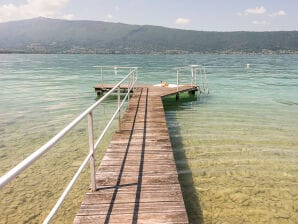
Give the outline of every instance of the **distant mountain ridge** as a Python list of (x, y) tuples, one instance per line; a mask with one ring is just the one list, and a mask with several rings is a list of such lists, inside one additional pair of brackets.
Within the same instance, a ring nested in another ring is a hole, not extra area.
[(0, 53), (232, 53), (236, 52), (251, 53), (298, 53), (298, 31), (255, 32), (246, 32), (242, 31), (234, 32), (214, 32), (183, 30), (169, 28), (157, 26), (143, 25), (130, 25), (126, 24), (95, 21), (71, 21), (67, 20), (51, 19), (39, 17), (39, 18), (10, 22), (0, 23)]

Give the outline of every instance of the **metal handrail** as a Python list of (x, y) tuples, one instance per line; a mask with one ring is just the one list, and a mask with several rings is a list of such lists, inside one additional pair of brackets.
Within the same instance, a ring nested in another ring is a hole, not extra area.
[(193, 85), (197, 85), (197, 68), (201, 66), (198, 65), (191, 65), (187, 66), (174, 68), (176, 69), (176, 79), (177, 87), (177, 91), (179, 91), (179, 85), (181, 85), (180, 82), (181, 82), (181, 78), (180, 71), (184, 70), (188, 70), (190, 67), (191, 71), (191, 84)]
[[(140, 67), (132, 67), (122, 66), (118, 66), (114, 65), (116, 66), (92, 66), (99, 69), (100, 71), (100, 83), (102, 86), (102, 88), (104, 84), (104, 78), (103, 73), (105, 70), (109, 70), (113, 69), (115, 73), (116, 76), (118, 72), (116, 71), (123, 69), (137, 69)], [(112, 81), (110, 80), (105, 80), (106, 81)], [(114, 79), (113, 80), (114, 82)]]
[(202, 88), (200, 88), (200, 91), (205, 94), (209, 94), (209, 90), (207, 78), (207, 75), (205, 67), (201, 66), (202, 67), (198, 68), (199, 70), (199, 74), (200, 72), (201, 78), (200, 83)]
[[(96, 191), (95, 171), (94, 152), (106, 133), (118, 113), (119, 125), (120, 123), (120, 110), (126, 101), (126, 99), (129, 99), (129, 95), (135, 84), (137, 80), (137, 67), (125, 67), (130, 69), (129, 73), (99, 100), (88, 108), (45, 144), (26, 158), (0, 178), (0, 189), (10, 182), (18, 175), (31, 165), (37, 160), (45, 153), (49, 150), (70, 131), (83, 119), (87, 117), (88, 119), (89, 148), (89, 152), (81, 165), (54, 206), (49, 214), (46, 218), (43, 223), (49, 223), (58, 210), (61, 205), (68, 194), (84, 168), (88, 162), (88, 160), (90, 161), (91, 179), (91, 187), (92, 191)], [(93, 132), (93, 118), (92, 114), (93, 110), (97, 108), (105, 99), (113, 93), (117, 88), (118, 100), (118, 107), (104, 129), (101, 133), (98, 139), (94, 145)], [(128, 90), (121, 103), (120, 100), (120, 85), (128, 79), (129, 81)]]
[[(207, 78), (206, 71), (205, 67), (201, 65), (191, 65), (189, 66), (179, 67), (175, 68), (176, 70), (176, 75), (177, 91), (179, 91), (179, 87), (181, 84), (181, 71), (185, 71), (189, 69), (190, 69), (191, 75), (191, 84), (195, 86), (198, 86), (199, 83), (203, 90), (202, 92), (200, 87), (200, 92), (203, 93), (209, 93)], [(198, 73), (200, 74), (200, 82), (197, 77)]]

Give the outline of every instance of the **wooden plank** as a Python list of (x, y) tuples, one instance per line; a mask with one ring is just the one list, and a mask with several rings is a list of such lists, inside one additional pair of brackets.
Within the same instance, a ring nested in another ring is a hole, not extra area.
[(146, 213), (138, 214), (138, 218), (137, 222), (135, 222), (133, 218), (133, 214), (111, 214), (108, 222), (106, 222), (106, 215), (100, 215), (80, 216), (76, 216), (74, 222), (75, 224), (82, 223), (95, 224), (104, 223), (140, 223), (138, 224), (148, 223), (179, 224), (183, 224), (188, 223), (186, 215), (184, 211), (179, 211), (181, 212), (159, 213), (154, 212), (150, 213)]
[[(178, 93), (195, 91), (199, 91), (199, 86), (191, 84), (187, 84), (179, 85), (178, 90), (177, 87), (171, 88), (173, 87), (163, 87), (150, 85), (142, 84), (140, 85), (136, 85), (135, 88), (138, 89), (149, 88), (151, 92), (150, 91), (150, 96), (167, 96), (172, 95)], [(102, 93), (108, 91), (114, 87), (114, 85), (110, 84), (97, 84), (94, 88), (96, 92)], [(121, 90), (125, 90), (129, 87), (125, 84), (123, 85), (121, 85), (120, 88)]]
[[(98, 190), (95, 192), (88, 192), (85, 196), (84, 200), (74, 220), (75, 224), (82, 223), (188, 223), (187, 215), (178, 178), (178, 176), (165, 118), (161, 97), (171, 93), (176, 89), (164, 88), (160, 87), (156, 88), (149, 85), (140, 85), (131, 98), (129, 105), (121, 120), (120, 130), (115, 133), (96, 173), (96, 182)], [(112, 88), (113, 86), (105, 85), (101, 87), (97, 86), (96, 88)], [(185, 86), (185, 89), (195, 88), (192, 86)]]
[[(139, 203), (140, 211), (140, 213), (146, 213), (151, 212), (155, 209), (159, 207), (162, 212), (171, 212), (182, 211), (186, 208), (184, 208), (184, 204), (179, 201), (172, 201), (166, 202), (162, 201), (158, 201), (156, 202), (145, 202)], [(78, 215), (89, 215), (106, 214), (108, 213), (108, 209), (110, 205), (109, 203), (99, 203), (101, 204), (82, 205), (78, 213)], [(135, 206), (135, 202), (125, 202), (126, 206), (123, 206), (123, 203), (115, 203), (114, 206), (113, 211), (114, 209), (114, 214), (131, 214), (131, 209)]]

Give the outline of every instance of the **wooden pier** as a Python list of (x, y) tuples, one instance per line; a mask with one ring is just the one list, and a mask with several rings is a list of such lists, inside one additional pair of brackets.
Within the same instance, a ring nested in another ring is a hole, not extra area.
[[(127, 109), (121, 120), (120, 129), (114, 135), (105, 155), (102, 160), (96, 174), (97, 191), (87, 193), (74, 220), (74, 224), (83, 223), (188, 223), (187, 215), (180, 186), (171, 144), (166, 123), (162, 101), (162, 97), (187, 91), (190, 92), (197, 91), (199, 87), (192, 85), (185, 85), (178, 88), (159, 87), (148, 85), (138, 85), (134, 90)], [(96, 86), (108, 89), (108, 86)], [(125, 85), (121, 88), (125, 89)]]

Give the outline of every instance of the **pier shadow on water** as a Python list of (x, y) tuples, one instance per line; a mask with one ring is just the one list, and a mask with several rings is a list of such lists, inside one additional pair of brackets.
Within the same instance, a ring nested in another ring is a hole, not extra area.
[(176, 102), (175, 96), (167, 97), (163, 99), (163, 103), (166, 115), (166, 119), (170, 137), (171, 143), (173, 148), (174, 156), (178, 173), (179, 180), (181, 187), (189, 221), (189, 223), (198, 224), (203, 224), (204, 222), (202, 210), (200, 204), (200, 199), (195, 187), (193, 179), (192, 172), (190, 169), (183, 145), (183, 137), (181, 134), (179, 126), (179, 122), (176, 116), (176, 110), (183, 110), (181, 104), (189, 103), (197, 101), (197, 95), (189, 94), (185, 93), (180, 96), (180, 100)]

